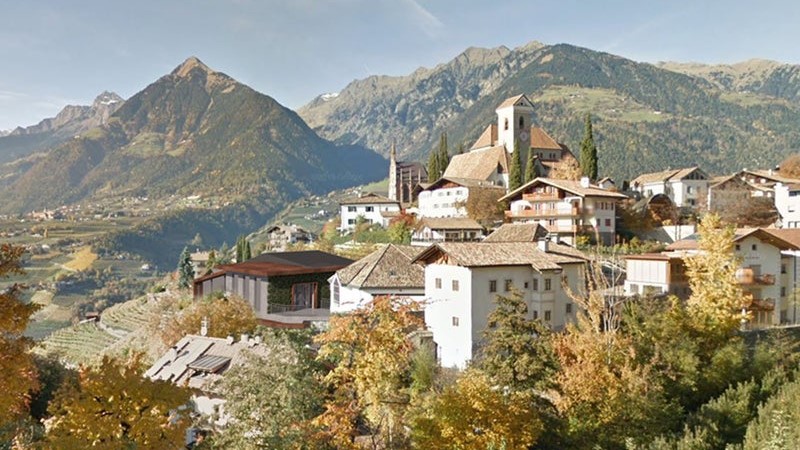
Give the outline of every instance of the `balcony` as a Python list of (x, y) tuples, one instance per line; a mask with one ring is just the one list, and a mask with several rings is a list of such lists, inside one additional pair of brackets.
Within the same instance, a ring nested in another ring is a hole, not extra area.
[(558, 192), (554, 192), (548, 193), (540, 192), (542, 193), (525, 193), (521, 196), (523, 200), (532, 201), (539, 201), (546, 200), (550, 201), (557, 200), (562, 200)]
[(748, 311), (774, 311), (776, 303), (774, 299), (769, 298), (765, 299), (752, 298), (749, 303), (746, 307)]
[(513, 217), (530, 218), (539, 217), (576, 217), (580, 215), (578, 207), (572, 206), (573, 207), (551, 208), (541, 208), (537, 209), (533, 208), (522, 208), (505, 212), (506, 217), (512, 218)]
[(771, 274), (757, 274), (750, 268), (741, 268), (736, 271), (736, 278), (738, 283), (745, 286), (756, 285), (775, 285), (775, 276)]

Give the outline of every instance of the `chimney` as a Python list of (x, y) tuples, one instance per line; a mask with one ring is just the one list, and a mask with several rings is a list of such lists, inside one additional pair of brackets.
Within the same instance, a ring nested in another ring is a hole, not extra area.
[(589, 178), (584, 176), (585, 177), (581, 177), (580, 182), (580, 186), (583, 188), (587, 188), (590, 186), (590, 182)]
[(245, 333), (242, 333), (240, 337), (240, 342), (245, 344), (247, 343), (249, 339), (249, 335)]
[(540, 238), (537, 242), (538, 249), (544, 252), (548, 252), (549, 248), (549, 239), (546, 237), (542, 238)]
[(233, 336), (232, 335), (228, 335), (226, 339), (226, 343), (229, 345), (231, 345), (233, 344), (235, 340)]
[(247, 342), (247, 346), (250, 347), (254, 347), (256, 345), (255, 340), (255, 338), (249, 338), (249, 340)]
[(256, 345), (260, 345), (262, 342), (262, 337), (260, 335), (256, 335), (254, 339), (254, 344)]
[(205, 337), (206, 335), (207, 337), (208, 329), (208, 319), (207, 317), (203, 317), (201, 324), (200, 335)]

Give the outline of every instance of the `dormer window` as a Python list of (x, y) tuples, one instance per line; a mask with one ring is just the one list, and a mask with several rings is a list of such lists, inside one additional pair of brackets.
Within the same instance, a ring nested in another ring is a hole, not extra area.
[(508, 130), (509, 126), (509, 122), (507, 118), (506, 118), (504, 122), (504, 130)]

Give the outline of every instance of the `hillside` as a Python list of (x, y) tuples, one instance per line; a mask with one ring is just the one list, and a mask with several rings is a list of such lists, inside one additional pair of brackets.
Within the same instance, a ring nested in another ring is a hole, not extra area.
[(29, 155), (36, 152), (46, 151), (73, 138), (93, 128), (106, 123), (110, 115), (114, 112), (123, 104), (124, 100), (116, 94), (111, 92), (104, 92), (97, 96), (91, 105), (68, 105), (54, 117), (45, 119), (35, 125), (27, 127), (19, 127), (5, 134), (0, 134), (0, 163), (9, 162)]
[(428, 152), (436, 146), (440, 132), (447, 131), (451, 145), (470, 145), (486, 125), (496, 120), (494, 110), (504, 98), (524, 92), (536, 103), (535, 121), (556, 138), (576, 150), (582, 137), (584, 116), (589, 111), (594, 117), (596, 141), (600, 149), (600, 173), (627, 180), (643, 171), (698, 164), (716, 174), (748, 167), (763, 167), (777, 163), (793, 150), (800, 148), (800, 105), (765, 93), (725, 91), (715, 83), (699, 76), (686, 74), (600, 52), (564, 44), (548, 46), (534, 43), (516, 49), (469, 49), (452, 60), (433, 69), (420, 69), (405, 77), (373, 77), (352, 82), (336, 96), (316, 99), (297, 111), (323, 136), (341, 143), (362, 142), (382, 153), (388, 152), (392, 140), (396, 140), (399, 153), (405, 158), (425, 159)]
[(359, 146), (338, 146), (317, 136), (298, 115), (266, 96), (205, 65), (196, 58), (189, 58), (171, 73), (161, 78), (130, 98), (101, 125), (27, 163), (18, 163), (16, 172), (6, 178), (7, 186), (0, 188), (4, 201), (0, 206), (0, 212), (17, 213), (67, 204), (120, 205), (132, 198), (141, 199), (150, 207), (140, 207), (146, 220), (131, 229), (125, 229), (103, 239), (103, 248), (118, 251), (133, 251), (156, 263), (173, 263), (181, 248), (197, 233), (212, 239), (209, 244), (218, 245), (225, 240), (232, 242), (237, 234), (257, 228), (289, 201), (306, 195), (317, 194), (382, 178), (386, 171), (386, 161), (375, 153)]

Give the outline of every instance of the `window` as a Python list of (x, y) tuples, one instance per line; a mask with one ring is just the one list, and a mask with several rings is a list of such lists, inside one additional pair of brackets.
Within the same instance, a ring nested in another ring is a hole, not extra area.
[(441, 289), (442, 287), (442, 282), (441, 278), (435, 278), (435, 288), (437, 289)]
[(348, 225), (354, 225), (356, 223), (356, 219), (348, 219)]
[(504, 290), (505, 292), (509, 292), (511, 289), (513, 285), (513, 280), (507, 279), (506, 278), (504, 285)]
[(459, 325), (459, 318), (454, 316), (452, 318), (452, 324), (454, 327), (458, 327)]
[(544, 320), (548, 322), (551, 320), (551, 312), (550, 310), (546, 310), (544, 313)]
[(524, 283), (524, 288), (527, 290), (529, 287), (529, 282), (527, 281), (525, 282)]
[(356, 207), (354, 206), (348, 206), (347, 209), (348, 212), (356, 212)]
[(572, 308), (573, 304), (571, 303), (567, 303), (566, 306), (565, 310), (566, 314), (571, 314), (572, 312)]
[(544, 289), (545, 291), (549, 291), (552, 289), (551, 284), (551, 280), (550, 278), (546, 278), (544, 281)]
[(507, 118), (506, 118), (504, 122), (504, 130), (508, 130), (509, 124), (509, 122)]
[(365, 211), (368, 212), (372, 212), (374, 211), (374, 207), (372, 206), (366, 206)]
[(520, 116), (519, 119), (519, 126), (520, 128), (524, 128), (524, 117)]
[(456, 292), (459, 291), (459, 281), (457, 280), (452, 280), (452, 291)]
[(786, 295), (786, 287), (781, 287), (781, 297), (785, 297)]
[(538, 284), (539, 286), (538, 280), (539, 279), (535, 278), (533, 280), (533, 291), (538, 291)]
[(340, 284), (338, 280), (339, 279), (335, 279), (333, 283), (332, 302), (335, 306), (338, 306), (340, 301)]
[(757, 244), (752, 244), (751, 248), (753, 252), (754, 251), (757, 251)]
[(787, 268), (785, 263), (783, 264), (781, 264), (781, 274), (786, 274), (787, 272)]
[(736, 251), (740, 251), (741, 249), (741, 248), (740, 244), (735, 244), (735, 249)]
[(533, 319), (536, 320), (538, 319), (538, 311), (534, 310), (533, 313)]
[(606, 227), (610, 227), (611, 225), (611, 220), (610, 218), (606, 218), (605, 221), (605, 225)]
[(492, 293), (497, 292), (497, 280), (490, 280), (489, 283), (489, 292)]

